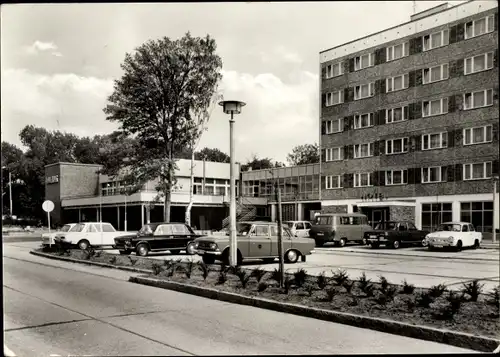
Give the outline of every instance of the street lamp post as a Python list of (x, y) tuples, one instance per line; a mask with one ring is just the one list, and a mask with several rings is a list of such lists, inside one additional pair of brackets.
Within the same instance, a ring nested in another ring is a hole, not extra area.
[(234, 121), (233, 114), (241, 114), (241, 109), (246, 103), (238, 101), (222, 101), (217, 104), (222, 106), (225, 114), (231, 114), (230, 125), (230, 226), (230, 246), (229, 263), (231, 267), (235, 267), (237, 264), (237, 251), (236, 228), (236, 208), (235, 185), (235, 176), (234, 167), (235, 163), (234, 142), (233, 131)]
[(497, 186), (497, 184), (499, 180), (499, 176), (495, 175), (493, 178), (493, 232), (492, 230), (493, 236), (493, 243), (496, 243), (496, 231), (498, 227), (497, 228), (496, 220), (498, 217), (498, 208), (496, 204)]

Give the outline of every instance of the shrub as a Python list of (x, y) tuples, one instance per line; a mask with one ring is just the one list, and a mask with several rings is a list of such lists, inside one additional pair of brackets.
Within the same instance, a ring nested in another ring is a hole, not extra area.
[(284, 285), (284, 290), (285, 294), (288, 294), (292, 285), (294, 284), (294, 279), (292, 278), (288, 275), (285, 276)]
[(354, 288), (354, 283), (353, 281), (349, 282), (347, 279), (343, 284), (344, 285), (342, 285), (348, 294), (351, 294), (352, 292), (353, 286)]
[(385, 292), (389, 286), (390, 285), (388, 281), (385, 277), (381, 276), (379, 276), (380, 288), (380, 292), (381, 290), (384, 294)]
[(257, 268), (253, 269), (250, 276), (255, 278), (258, 284), (259, 283), (260, 283), (267, 272), (264, 270), (260, 268)]
[(363, 293), (367, 295), (368, 297), (373, 296), (374, 288), (373, 284), (372, 284), (370, 279), (367, 279), (365, 272), (364, 271), (358, 281), (359, 286)]
[(413, 294), (414, 290), (415, 290), (415, 286), (412, 284), (408, 284), (406, 280), (403, 281), (403, 286), (402, 293), (405, 294)]
[(490, 299), (486, 302), (488, 302), (488, 304), (495, 306), (497, 310), (500, 310), (500, 289), (499, 287), (495, 287), (493, 290), (493, 294), (492, 294)]
[(419, 294), (418, 293), (416, 300), (417, 305), (421, 307), (428, 308), (429, 308), (431, 303), (433, 303), (434, 299), (433, 298), (430, 294), (429, 292), (423, 292)]
[(393, 285), (389, 285), (383, 293), (383, 294), (388, 300), (389, 301), (393, 301), (395, 296), (397, 293), (397, 287)]
[(428, 292), (431, 298), (438, 298), (443, 295), (443, 294), (446, 290), (446, 286), (443, 284), (438, 284), (440, 285), (435, 285), (430, 288)]
[(237, 275), (240, 280), (242, 287), (245, 289), (251, 277), (252, 276), (245, 271), (246, 270), (238, 269), (235, 274), (236, 275)]
[(157, 263), (153, 263), (151, 267), (153, 271), (154, 276), (155, 275), (159, 275), (161, 271), (162, 267), (161, 265)]
[(277, 282), (278, 284), (280, 281), (280, 275), (281, 277), (279, 270), (280, 269), (275, 268), (273, 272), (271, 274), (270, 280), (271, 279)]
[(137, 264), (138, 259), (134, 259), (133, 257), (129, 256), (128, 257), (130, 262), (132, 266), (135, 266), (136, 262)]
[(463, 295), (459, 295), (454, 293), (450, 291), (446, 299), (448, 300), (449, 304), (440, 308), (437, 312), (433, 312), (432, 315), (435, 318), (441, 320), (449, 320), (453, 319), (455, 315), (459, 312), (463, 301)]
[(263, 292), (267, 289), (268, 285), (268, 283), (264, 281), (258, 284), (258, 289), (257, 287), (258, 292)]
[(345, 270), (343, 270), (337, 269), (337, 272), (334, 273), (332, 270), (333, 278), (333, 279), (336, 283), (339, 286), (343, 285), (344, 282), (348, 279), (348, 275)]
[(384, 294), (383, 293), (379, 293), (375, 300), (377, 304), (384, 306), (389, 302), (389, 298)]
[(293, 273), (294, 277), (295, 284), (300, 288), (301, 287), (305, 284), (307, 275), (306, 271), (303, 269), (297, 269), (297, 271)]
[(309, 296), (312, 296), (315, 290), (315, 285), (311, 284), (312, 283), (308, 283), (304, 285), (305, 289)]
[(354, 296), (352, 296), (350, 301), (348, 302), (348, 306), (357, 306), (359, 304), (359, 300)]
[(183, 267), (184, 272), (187, 278), (190, 279), (192, 275), (195, 265), (195, 263), (192, 259), (188, 261)]
[(337, 294), (337, 293), (336, 289), (332, 287), (332, 288), (326, 290), (326, 301), (331, 302), (333, 301), (333, 299)]
[(227, 280), (227, 271), (225, 265), (222, 265), (220, 270), (219, 273), (218, 278), (216, 284), (219, 285), (223, 285)]
[(479, 280), (473, 280), (473, 281), (467, 284), (463, 284), (463, 289), (461, 290), (464, 295), (466, 294), (470, 296), (470, 301), (476, 302), (477, 301), (480, 294), (482, 293), (484, 285), (479, 283)]
[(115, 264), (117, 260), (117, 257), (116, 256), (112, 256), (110, 259), (110, 263), (113, 264)]
[(163, 262), (164, 266), (170, 267), (171, 266), (173, 262), (170, 260), (165, 259)]
[(92, 247), (88, 247), (87, 249), (83, 251), (83, 256), (85, 260), (89, 260), (90, 259), (95, 255), (95, 251)]
[(416, 305), (415, 301), (414, 300), (410, 298), (410, 299), (405, 300), (406, 305), (409, 311), (412, 312), (413, 312)]
[(320, 290), (324, 290), (326, 288), (328, 281), (326, 277), (325, 272), (322, 272), (317, 278), (317, 284)]
[(210, 269), (208, 265), (202, 261), (200, 261), (199, 268), (201, 270), (204, 281), (208, 278), (210, 271)]

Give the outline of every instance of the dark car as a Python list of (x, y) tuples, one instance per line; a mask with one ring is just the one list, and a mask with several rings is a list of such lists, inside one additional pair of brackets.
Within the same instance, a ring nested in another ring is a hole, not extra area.
[(155, 252), (168, 250), (173, 254), (178, 254), (181, 250), (185, 250), (188, 254), (193, 255), (196, 251), (193, 240), (203, 235), (196, 234), (191, 227), (183, 223), (150, 223), (144, 225), (137, 234), (133, 235), (120, 236), (115, 239), (115, 249), (119, 250), (121, 254), (129, 254), (134, 250), (138, 256), (146, 256), (151, 251)]
[(430, 232), (418, 230), (412, 222), (404, 221), (389, 221), (387, 222), (382, 222), (377, 224), (374, 230), (369, 231), (365, 233), (364, 237), (367, 243), (373, 248), (377, 248), (382, 245), (396, 249), (400, 248), (403, 245), (412, 245), (416, 244), (420, 245), (424, 245), (425, 236)]

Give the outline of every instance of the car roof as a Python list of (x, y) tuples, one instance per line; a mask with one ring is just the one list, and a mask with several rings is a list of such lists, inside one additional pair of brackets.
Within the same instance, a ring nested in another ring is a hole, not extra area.
[(319, 217), (324, 216), (336, 216), (340, 215), (345, 216), (359, 217), (363, 217), (367, 216), (361, 213), (322, 213), (324, 214), (320, 214)]
[(108, 222), (82, 222), (79, 224), (102, 224), (100, 223), (105, 224), (112, 224)]
[(277, 223), (276, 222), (262, 221), (241, 221), (243, 222), (239, 222), (237, 223), (252, 224), (262, 224), (273, 225), (277, 225)]
[(462, 224), (460, 225), (467, 224), (473, 224), (469, 222), (455, 221), (450, 221), (448, 222), (444, 222), (440, 224)]

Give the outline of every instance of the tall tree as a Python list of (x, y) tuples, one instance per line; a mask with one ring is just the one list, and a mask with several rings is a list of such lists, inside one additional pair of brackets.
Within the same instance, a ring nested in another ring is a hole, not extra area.
[(254, 154), (252, 158), (253, 159), (248, 160), (246, 164), (241, 165), (241, 169), (242, 171), (246, 171), (250, 168), (253, 170), (271, 169), (272, 168), (285, 166), (281, 163), (277, 162), (273, 162), (273, 160), (269, 158), (264, 158), (260, 159)]
[(208, 34), (205, 38), (193, 37), (188, 32), (183, 38), (174, 41), (166, 37), (156, 40), (151, 40), (138, 47), (133, 54), (127, 53), (121, 67), (124, 72), (123, 76), (115, 82), (113, 94), (108, 98), (109, 103), (104, 110), (108, 120), (119, 123), (122, 131), (137, 138), (139, 145), (135, 153), (126, 164), (129, 170), (127, 179), (135, 182), (137, 187), (152, 179), (159, 179), (156, 189), (159, 197), (164, 197), (164, 220), (170, 222), (171, 191), (176, 182), (175, 174), (176, 164), (174, 158), (177, 153), (194, 141), (200, 132), (195, 119), (207, 110), (212, 100), (221, 77), (222, 60), (216, 53), (216, 42)]
[(293, 148), (292, 153), (288, 154), (287, 159), (288, 163), (292, 166), (319, 163), (319, 146), (315, 143), (311, 144), (299, 145)]
[(205, 159), (205, 160), (213, 162), (228, 163), (230, 162), (230, 158), (227, 154), (216, 148), (210, 148), (206, 147), (201, 150), (197, 152), (195, 152), (195, 159), (197, 160), (201, 160)]

